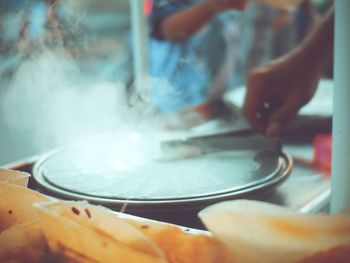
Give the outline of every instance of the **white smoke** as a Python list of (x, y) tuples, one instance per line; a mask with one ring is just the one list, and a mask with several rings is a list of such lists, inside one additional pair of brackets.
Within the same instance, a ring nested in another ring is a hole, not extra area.
[(72, 59), (68, 57), (66, 52), (55, 52), (45, 51), (23, 62), (18, 68), (2, 101), (2, 111), (7, 125), (15, 132), (24, 132), (31, 137), (31, 141), (40, 149), (45, 149), (48, 145), (53, 146), (75, 140), (94, 133), (114, 128), (124, 123), (123, 116), (127, 115), (127, 109), (125, 89), (123, 84), (106, 81), (96, 80), (84, 76)]
[[(18, 25), (8, 29), (10, 38), (5, 39), (20, 47), (16, 50), (11, 49), (13, 63), (10, 68), (11, 76), (10, 80), (0, 79), (3, 87), (0, 93), (0, 126), (5, 125), (13, 138), (11, 143), (3, 143), (0, 154), (9, 153), (11, 148), (28, 148), (24, 151), (18, 150), (21, 156), (25, 151), (25, 155), (43, 152), (58, 146), (84, 138), (91, 135), (126, 126), (139, 125), (148, 125), (145, 118), (153, 117), (153, 110), (144, 103), (130, 107), (126, 92), (125, 80), (116, 80), (110, 76), (115, 72), (111, 68), (121, 66), (111, 59), (106, 59), (96, 62), (96, 58), (90, 59), (84, 49), (82, 54), (77, 54), (77, 49), (71, 46), (67, 48), (62, 41), (56, 45), (47, 42), (48, 35), (20, 42), (12, 36), (17, 35), (20, 30), (18, 21), (23, 17), (23, 10), (16, 15), (15, 24), (12, 19), (11, 25)], [(69, 33), (74, 34), (76, 27), (78, 30), (80, 21), (85, 12), (77, 7), (76, 1), (60, 1), (67, 13), (71, 19), (66, 19), (72, 27)], [(4, 78), (7, 66), (3, 63), (0, 72), (0, 77)], [(92, 67), (84, 65), (84, 58), (87, 63), (96, 63)], [(101, 68), (95, 66), (104, 64)], [(75, 35), (68, 35), (74, 39)], [(106, 67), (106, 62), (111, 64)]]

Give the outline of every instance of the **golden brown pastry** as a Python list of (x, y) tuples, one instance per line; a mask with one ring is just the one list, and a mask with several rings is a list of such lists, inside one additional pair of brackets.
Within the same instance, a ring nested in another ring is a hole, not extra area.
[(300, 214), (278, 206), (261, 202), (244, 200), (238, 200), (219, 203), (207, 208), (200, 212), (200, 217), (208, 229), (218, 238), (224, 242), (231, 251), (237, 263), (314, 263), (337, 262), (345, 263), (350, 262), (350, 217), (343, 215), (332, 216), (323, 214), (313, 215)]

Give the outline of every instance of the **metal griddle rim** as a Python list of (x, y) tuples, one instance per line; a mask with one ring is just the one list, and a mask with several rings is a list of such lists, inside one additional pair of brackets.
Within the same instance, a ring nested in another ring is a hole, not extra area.
[(245, 198), (252, 194), (255, 194), (271, 190), (286, 180), (292, 171), (293, 163), (292, 157), (288, 154), (282, 151), (279, 161), (281, 163), (280, 168), (280, 172), (273, 175), (270, 180), (262, 184), (255, 185), (251, 187), (241, 189), (233, 192), (231, 191), (221, 193), (190, 198), (158, 199), (147, 200), (137, 199), (120, 199), (106, 198), (81, 194), (70, 191), (54, 186), (45, 179), (41, 172), (42, 164), (49, 158), (63, 149), (58, 149), (50, 152), (37, 162), (35, 164), (33, 168), (33, 178), (43, 192), (69, 200), (85, 200), (91, 203), (104, 205), (110, 207), (121, 207), (126, 203), (137, 210), (147, 210), (147, 208), (164, 208), (173, 210), (175, 208), (182, 210), (188, 208), (192, 209), (194, 207), (201, 207), (221, 201), (240, 198)]

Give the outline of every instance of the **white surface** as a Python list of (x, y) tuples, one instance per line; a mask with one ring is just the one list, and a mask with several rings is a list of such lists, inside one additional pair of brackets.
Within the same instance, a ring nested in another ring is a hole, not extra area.
[[(331, 116), (333, 111), (333, 88), (334, 84), (332, 80), (322, 79), (319, 83), (318, 88), (315, 95), (312, 100), (299, 111), (299, 114), (302, 115)], [(231, 91), (225, 94), (225, 99), (231, 104), (239, 108), (242, 108), (246, 92), (246, 87), (242, 86)]]
[(350, 23), (350, 1), (338, 0), (336, 1), (335, 32), (335, 62), (334, 66), (335, 78), (335, 83), (336, 87), (334, 97), (333, 136), (332, 179), (331, 212), (336, 213), (349, 206), (350, 206), (350, 164), (349, 160), (350, 152), (350, 105), (349, 101), (350, 97), (350, 34), (348, 27)]

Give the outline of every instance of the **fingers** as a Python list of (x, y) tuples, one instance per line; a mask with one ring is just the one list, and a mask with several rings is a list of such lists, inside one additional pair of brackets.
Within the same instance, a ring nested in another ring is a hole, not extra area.
[(282, 90), (279, 82), (274, 81), (273, 75), (271, 75), (271, 69), (267, 67), (263, 67), (255, 70), (249, 74), (247, 92), (243, 108), (243, 113), (244, 115), (255, 129), (267, 135), (273, 137), (279, 135), (283, 129), (293, 117), (295, 117), (300, 108), (306, 103), (305, 95), (299, 92), (289, 92), (295, 90), (291, 84), (288, 89)]
[(261, 111), (264, 107), (264, 103), (267, 101), (268, 95), (265, 84), (266, 84), (264, 72), (258, 70), (250, 72), (248, 80), (247, 92), (242, 110), (243, 114), (248, 120), (254, 128), (261, 132), (265, 131), (267, 124), (267, 119), (263, 115)]
[[(292, 119), (296, 116), (301, 107), (305, 104), (303, 99), (297, 95), (291, 96), (286, 99), (282, 101), (278, 101), (278, 98), (274, 97), (266, 97), (266, 95), (263, 88), (256, 88), (255, 91), (261, 91), (253, 93), (253, 89), (251, 89), (252, 95), (247, 94), (246, 101), (243, 112), (254, 128), (263, 133), (267, 136), (272, 137), (278, 136)], [(268, 109), (264, 108), (264, 104), (269, 102), (273, 105)]]
[(281, 105), (281, 107), (276, 110), (271, 116), (268, 121), (268, 124), (265, 131), (265, 134), (270, 137), (274, 137), (279, 135), (289, 122), (290, 120), (296, 116), (299, 110), (302, 106), (303, 104), (300, 100), (300, 98), (296, 96), (293, 96), (289, 98)]

